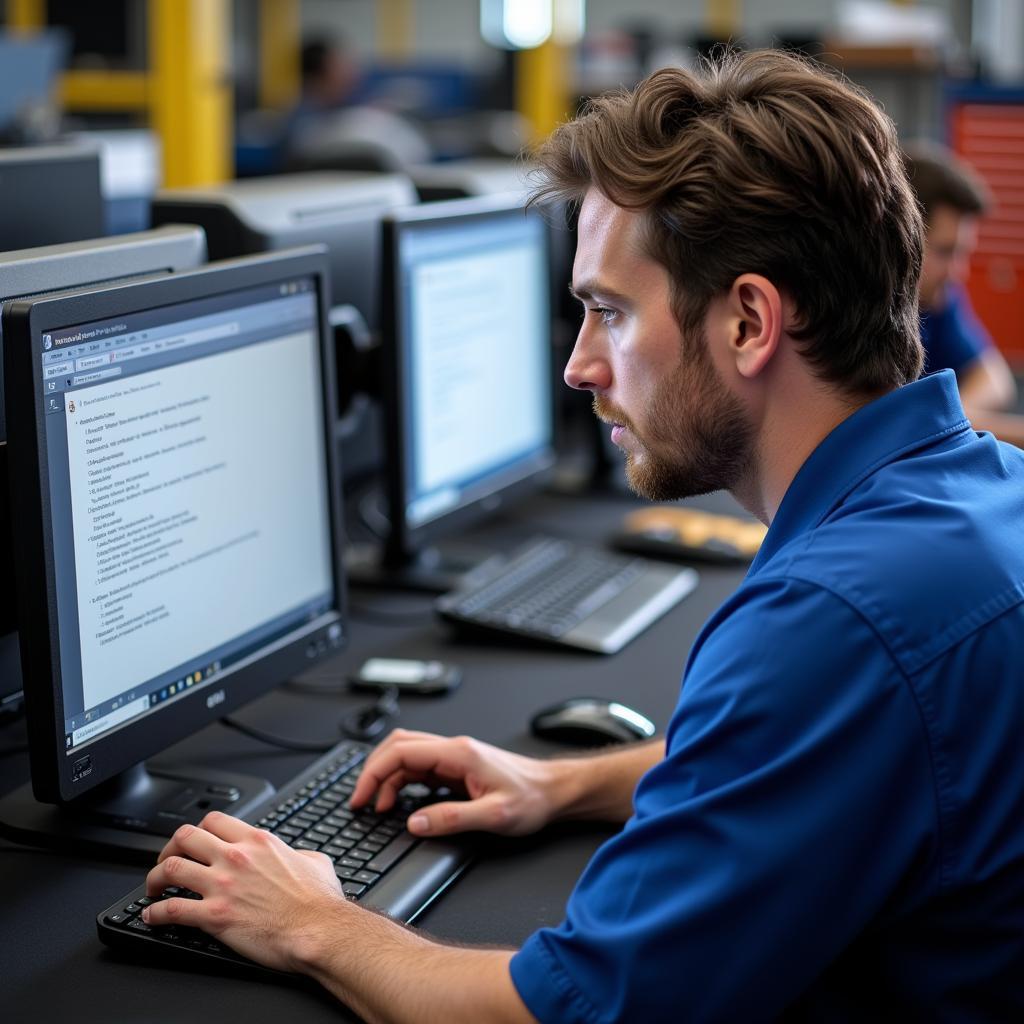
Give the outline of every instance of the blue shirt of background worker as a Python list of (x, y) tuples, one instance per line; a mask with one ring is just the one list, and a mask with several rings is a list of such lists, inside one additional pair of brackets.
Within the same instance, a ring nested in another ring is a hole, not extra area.
[(946, 302), (937, 308), (921, 309), (921, 339), (925, 352), (925, 372), (929, 373), (944, 369), (951, 369), (959, 375), (994, 346), (992, 338), (977, 316), (963, 287), (959, 285), (950, 285), (946, 291)]
[(1024, 452), (972, 430), (961, 409), (953, 374), (946, 371), (903, 387), (866, 406), (838, 426), (804, 463), (788, 491), (743, 585), (707, 623), (692, 650), (666, 742), (666, 757), (643, 777), (636, 792), (634, 817), (594, 857), (571, 896), (564, 924), (535, 933), (510, 963), (514, 982), (529, 1010), (542, 1022), (812, 1019), (953, 1019), (1024, 1019), (1024, 548)]
[(1017, 400), (1017, 386), (1009, 365), (977, 317), (965, 292), (971, 254), (977, 248), (981, 219), (993, 205), (992, 195), (983, 180), (950, 150), (935, 144), (919, 142), (904, 147), (903, 163), (924, 214), (926, 239), (919, 283), (919, 301), (922, 323), (921, 334), (926, 353), (925, 373), (947, 368), (955, 370), (963, 406), (972, 424), (979, 430), (989, 430), (1002, 439), (1024, 447), (1024, 418), (1012, 411)]

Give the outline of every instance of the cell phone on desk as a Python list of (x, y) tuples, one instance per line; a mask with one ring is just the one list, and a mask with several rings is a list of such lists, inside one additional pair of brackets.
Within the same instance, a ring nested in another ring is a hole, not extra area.
[(364, 662), (356, 674), (349, 678), (351, 689), (377, 692), (393, 687), (401, 693), (436, 695), (450, 692), (457, 688), (461, 681), (461, 670), (458, 666), (435, 660), (388, 658), (371, 658)]

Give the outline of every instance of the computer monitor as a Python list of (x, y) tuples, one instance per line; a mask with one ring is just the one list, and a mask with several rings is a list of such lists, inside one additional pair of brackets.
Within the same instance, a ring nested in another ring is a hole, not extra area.
[(20, 249), (96, 238), (105, 234), (105, 212), (100, 180), (100, 165), (98, 151), (86, 147), (54, 146), (0, 149), (0, 251)]
[(417, 203), (417, 196), (411, 181), (402, 175), (335, 172), (318, 172), (245, 179), (210, 188), (160, 190), (153, 202), (153, 224), (194, 222), (206, 230), (210, 256), (214, 260), (320, 242), (327, 247), (332, 306), (349, 304), (357, 308), (372, 331), (377, 325), (379, 301), (380, 221), (390, 211)]
[[(0, 304), (12, 299), (77, 287), (155, 274), (166, 274), (195, 268), (204, 262), (206, 249), (203, 232), (195, 226), (168, 226), (160, 229), (129, 235), (0, 253)], [(0, 587), (0, 712), (19, 710), (21, 703), (22, 679), (17, 635), (13, 580), (14, 576), (10, 532), (3, 362), (3, 335), (0, 329), (0, 581), (5, 581)]]
[[(170, 277), (7, 304), (5, 318), (12, 484), (20, 498), (14, 513), (21, 638), (33, 788), (38, 801), (64, 804), (57, 831), (76, 821), (78, 841), (154, 850), (181, 821), (196, 821), (211, 807), (240, 813), (271, 791), (267, 782), (205, 771), (192, 778), (145, 769), (144, 760), (339, 649), (346, 638), (336, 496), (338, 473), (330, 437), (333, 370), (327, 337), (325, 256), (320, 249), (231, 261)], [(3, 806), (0, 817), (11, 833), (10, 805)], [(118, 837), (95, 838), (105, 828)]]
[[(389, 531), (384, 556), (384, 566), (430, 585), (434, 559), (430, 546), (543, 485), (556, 458), (552, 406), (553, 378), (547, 224), (536, 211), (524, 210), (520, 198), (505, 196), (440, 202), (393, 214), (384, 221), (384, 301), (383, 388), (387, 405)], [(437, 589), (446, 589), (453, 581), (443, 569), (437, 578)]]
[(334, 171), (283, 175), (229, 182), (216, 187), (159, 191), (152, 206), (152, 223), (195, 223), (206, 231), (211, 260), (316, 243), (327, 245), (330, 272), (331, 322), (337, 333), (339, 378), (336, 382), (338, 429), (347, 479), (375, 474), (381, 462), (379, 409), (366, 393), (364, 376), (370, 372), (366, 352), (378, 329), (380, 276), (380, 221), (386, 213), (418, 202), (411, 180), (398, 174), (372, 174)]

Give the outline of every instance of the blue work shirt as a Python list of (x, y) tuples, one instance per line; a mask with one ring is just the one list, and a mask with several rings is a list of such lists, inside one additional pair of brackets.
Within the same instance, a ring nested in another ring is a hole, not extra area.
[(894, 391), (858, 410), (827, 437), (800, 468), (741, 587), (708, 621), (691, 650), (678, 703), (666, 735), (666, 757), (640, 779), (630, 822), (596, 852), (569, 900), (565, 922), (533, 934), (511, 961), (512, 980), (528, 1008), (541, 1022), (815, 1020), (1024, 1020), (1024, 452), (972, 430), (963, 413), (952, 372), (943, 372)]
[(977, 316), (964, 289), (960, 286), (951, 286), (947, 289), (945, 305), (939, 310), (921, 311), (921, 339), (925, 352), (925, 372), (929, 373), (948, 368), (959, 374), (993, 345), (991, 337)]

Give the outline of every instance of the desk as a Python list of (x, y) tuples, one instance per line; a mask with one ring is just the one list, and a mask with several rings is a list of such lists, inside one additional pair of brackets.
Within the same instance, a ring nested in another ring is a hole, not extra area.
[[(354, 1020), (323, 992), (152, 965), (127, 964), (107, 951), (96, 938), (94, 914), (138, 884), (140, 867), (84, 860), (0, 844), (0, 877), (4, 882), (0, 918), (0, 1015), (8, 1022), (191, 1022), (200, 1020), (261, 1022)], [(464, 669), (463, 687), (445, 698), (403, 698), (400, 723), (411, 728), (472, 735), (527, 754), (550, 754), (558, 749), (529, 735), (529, 714), (546, 704), (575, 694), (614, 697), (635, 705), (664, 729), (675, 705), (685, 656), (706, 617), (739, 585), (742, 569), (701, 568), (701, 584), (693, 595), (615, 656), (604, 657), (552, 650), (473, 643), (454, 639), (429, 615), (429, 599), (356, 592), (349, 650), (315, 672), (316, 677), (343, 676), (370, 655), (435, 657), (459, 663)], [(568, 824), (524, 840), (501, 841), (420, 918), (417, 926), (433, 935), (462, 942), (518, 945), (539, 926), (558, 923), (576, 877), (610, 829)], [(543, 496), (531, 502), (524, 514), (491, 524), (479, 536), (497, 541), (523, 529), (601, 540), (636, 503), (618, 493), (584, 499)], [(215, 724), (172, 748), (160, 760), (203, 763), (264, 775), (277, 785), (285, 782), (312, 759), (312, 755), (278, 752)], [(276, 734), (335, 740), (330, 723), (366, 698), (306, 693), (283, 687), (243, 708), (235, 717)], [(27, 778), (27, 759), (7, 757), (0, 764), (2, 787), (9, 788)], [(24, 736), (19, 725), (0, 731), (0, 749)], [(392, 624), (358, 611), (369, 608), (404, 617)], [(410, 621), (409, 610), (424, 614)]]

